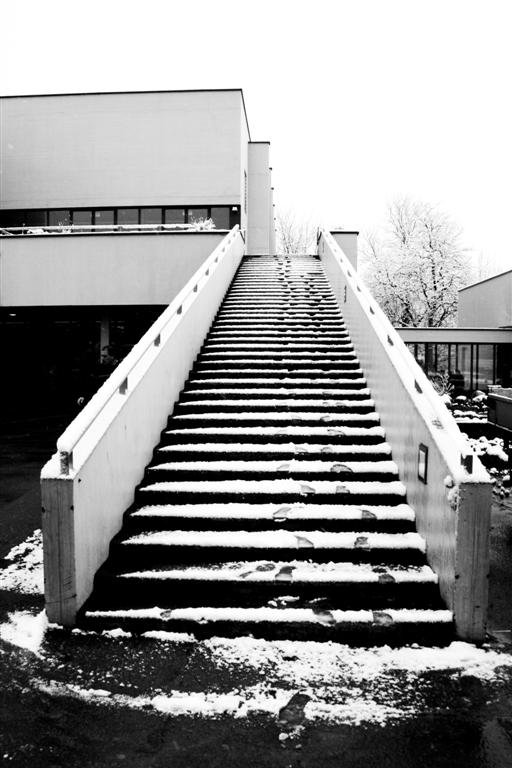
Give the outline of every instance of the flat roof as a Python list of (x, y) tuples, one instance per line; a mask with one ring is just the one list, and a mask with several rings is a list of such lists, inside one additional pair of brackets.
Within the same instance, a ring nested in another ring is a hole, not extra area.
[(463, 288), (459, 289), (459, 292), (463, 291), (469, 288), (471, 288), (489, 281), (512, 273), (512, 269), (511, 269), (483, 279), (475, 282)]
[(244, 96), (242, 88), (211, 88), (209, 89), (166, 89), (125, 91), (87, 92), (63, 93), (20, 94), (10, 95), (0, 95), (0, 99), (20, 99), (35, 98), (58, 97), (83, 96), (135, 95), (148, 94), (192, 93), (208, 93), (231, 92), (239, 92), (241, 95), (244, 114), (250, 142), (251, 136)]

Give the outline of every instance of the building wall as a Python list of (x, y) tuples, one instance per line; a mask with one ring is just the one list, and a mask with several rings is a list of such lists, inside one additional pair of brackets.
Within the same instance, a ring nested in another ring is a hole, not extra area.
[(485, 280), (463, 289), (459, 292), (458, 325), (462, 327), (481, 327), (494, 328), (512, 326), (512, 270)]
[(202, 233), (106, 234), (20, 236), (0, 238), (0, 307), (101, 306), (124, 305), (167, 305), (176, 295), (227, 233), (219, 230)]
[(246, 143), (242, 146), (242, 137), (248, 136), (241, 90), (223, 91), (130, 93), (4, 98), (0, 102), (2, 170), (0, 193), (0, 209), (149, 205), (205, 205), (241, 204), (243, 172), (246, 161)]

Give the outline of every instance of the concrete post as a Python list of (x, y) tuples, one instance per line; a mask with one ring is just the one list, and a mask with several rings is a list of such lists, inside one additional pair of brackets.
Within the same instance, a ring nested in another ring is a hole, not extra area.
[(356, 231), (332, 230), (330, 232), (337, 244), (343, 251), (357, 271), (358, 255), (358, 249), (357, 238), (359, 233)]
[(252, 255), (268, 255), (271, 249), (270, 236), (270, 219), (269, 215), (271, 195), (271, 189), (269, 161), (269, 142), (249, 142), (248, 147), (248, 207), (247, 230), (247, 254)]

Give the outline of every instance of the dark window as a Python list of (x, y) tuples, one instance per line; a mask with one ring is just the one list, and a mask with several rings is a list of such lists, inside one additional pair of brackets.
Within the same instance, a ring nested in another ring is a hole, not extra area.
[(46, 226), (47, 217), (45, 210), (29, 210), (25, 212), (25, 222), (28, 227), (42, 227)]
[(478, 347), (478, 368), (476, 380), (476, 388), (484, 391), (488, 391), (488, 386), (494, 384), (494, 345), (490, 344), (480, 344)]
[(71, 217), (69, 209), (61, 209), (59, 210), (50, 210), (48, 213), (48, 220), (49, 226), (55, 226), (59, 227), (70, 226), (71, 222)]
[(198, 221), (203, 220), (208, 218), (208, 208), (189, 208), (187, 212), (188, 214), (188, 223), (193, 223)]
[(230, 221), (229, 207), (211, 207), (211, 217), (217, 229), (229, 229), (229, 219)]
[(456, 373), (460, 373), (464, 379), (464, 384), (463, 386), (464, 390), (471, 390), (471, 344), (457, 344), (457, 364)]
[(117, 224), (122, 225), (135, 225), (139, 223), (139, 208), (119, 208), (117, 211)]
[(162, 208), (141, 208), (141, 224), (150, 225), (160, 225), (162, 222)]
[(86, 226), (92, 224), (92, 210), (74, 210), (73, 213), (73, 225), (80, 226)]
[(449, 369), (448, 344), (437, 344), (436, 347), (436, 369), (439, 374), (447, 374)]
[(506, 387), (510, 387), (512, 383), (512, 344), (498, 344), (496, 347), (496, 384)]
[(239, 206), (230, 206), (230, 215), (229, 228), (232, 229), (235, 225), (240, 225), (241, 221), (240, 214), (240, 210)]
[(185, 209), (181, 208), (166, 208), (164, 212), (164, 224), (185, 224)]
[(114, 224), (114, 209), (104, 209), (95, 211), (94, 216), (94, 221), (95, 225), (110, 226)]

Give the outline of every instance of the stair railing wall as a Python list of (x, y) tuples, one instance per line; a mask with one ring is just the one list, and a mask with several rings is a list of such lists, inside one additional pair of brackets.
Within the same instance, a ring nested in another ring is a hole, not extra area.
[(484, 638), (487, 608), (489, 553), (488, 545), (492, 486), (488, 475), (479, 460), (470, 450), (454, 419), (349, 261), (330, 233), (321, 231), (318, 243), (318, 252), (343, 314), (363, 371), (366, 378), (402, 480), (407, 489), (407, 500), (416, 512), (418, 532), (426, 539), (428, 562), (438, 576), (442, 597), (453, 612), (458, 636), (479, 642)]
[(91, 593), (95, 574), (107, 557), (111, 540), (121, 528), (124, 513), (133, 501), (133, 489), (141, 480), (154, 448), (183, 387), (206, 335), (244, 253), (244, 241), (237, 225), (215, 249), (187, 284), (116, 369), (57, 441), (58, 450), (41, 472), (43, 537), (46, 609), (50, 621), (65, 625), (72, 625), (80, 608)]

